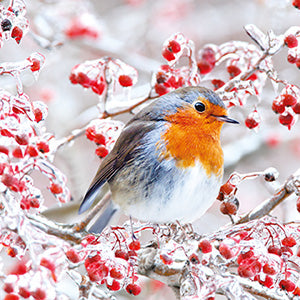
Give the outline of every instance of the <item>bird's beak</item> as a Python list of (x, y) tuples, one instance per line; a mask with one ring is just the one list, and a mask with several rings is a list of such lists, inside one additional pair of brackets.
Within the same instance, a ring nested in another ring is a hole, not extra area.
[(230, 118), (226, 115), (211, 115), (213, 116), (218, 120), (224, 122), (236, 124), (239, 124), (239, 122), (231, 118)]

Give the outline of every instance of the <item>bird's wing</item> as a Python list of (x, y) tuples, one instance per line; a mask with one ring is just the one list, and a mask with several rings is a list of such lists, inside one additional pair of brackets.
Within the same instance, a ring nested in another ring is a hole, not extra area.
[(91, 206), (99, 192), (104, 183), (114, 176), (128, 161), (132, 159), (132, 154), (134, 150), (138, 147), (143, 136), (150, 131), (154, 129), (155, 125), (155, 122), (150, 120), (144, 121), (139, 118), (139, 122), (132, 121), (126, 126), (117, 140), (115, 145), (111, 152), (105, 157), (100, 166), (95, 177), (90, 186), (83, 200), (79, 209), (79, 213), (83, 213), (85, 211)]

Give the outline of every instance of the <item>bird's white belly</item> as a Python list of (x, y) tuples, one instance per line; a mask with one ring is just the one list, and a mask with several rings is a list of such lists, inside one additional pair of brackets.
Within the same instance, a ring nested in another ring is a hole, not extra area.
[[(161, 223), (178, 221), (189, 222), (194, 221), (203, 215), (215, 200), (218, 194), (221, 182), (221, 176), (217, 177), (213, 173), (209, 178), (203, 168), (199, 164), (194, 167), (188, 168), (181, 172), (176, 179), (177, 184), (172, 188), (171, 196), (167, 201), (163, 191), (167, 189), (168, 179), (166, 178), (157, 183), (148, 201), (144, 201), (140, 198), (139, 201), (135, 201), (134, 205), (121, 205), (126, 214), (131, 216), (140, 220)], [(122, 197), (130, 197), (130, 195), (122, 195)]]

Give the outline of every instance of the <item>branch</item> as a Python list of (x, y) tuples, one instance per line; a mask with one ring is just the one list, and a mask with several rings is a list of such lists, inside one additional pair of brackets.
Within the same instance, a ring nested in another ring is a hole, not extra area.
[(254, 209), (239, 219), (236, 224), (240, 224), (248, 222), (252, 220), (258, 219), (264, 216), (269, 214), (272, 210), (282, 202), (289, 196), (297, 190), (299, 189), (300, 185), (300, 169), (298, 169), (294, 174), (289, 177), (286, 181), (280, 188), (278, 192), (270, 198), (266, 200)]

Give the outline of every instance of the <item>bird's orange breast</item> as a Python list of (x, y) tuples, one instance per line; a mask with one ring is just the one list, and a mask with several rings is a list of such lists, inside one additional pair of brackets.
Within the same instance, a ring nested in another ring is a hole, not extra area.
[(222, 125), (222, 122), (216, 121), (213, 116), (201, 116), (191, 107), (189, 107), (180, 109), (174, 114), (165, 117), (169, 124), (167, 129), (163, 135), (162, 133), (162, 141), (164, 142), (165, 150), (161, 155), (166, 159), (171, 158), (175, 159), (177, 166), (182, 168), (193, 167), (199, 160), (209, 178), (213, 173), (217, 176), (222, 176), (223, 172), (223, 153), (220, 142), (220, 133)]

